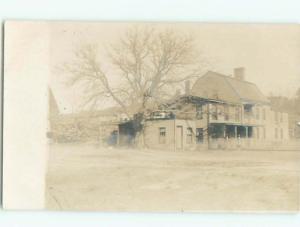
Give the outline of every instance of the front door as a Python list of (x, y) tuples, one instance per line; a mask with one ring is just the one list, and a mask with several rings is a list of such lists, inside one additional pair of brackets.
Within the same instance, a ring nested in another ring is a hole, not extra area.
[(176, 129), (176, 149), (181, 150), (183, 147), (183, 127), (181, 126), (177, 126)]

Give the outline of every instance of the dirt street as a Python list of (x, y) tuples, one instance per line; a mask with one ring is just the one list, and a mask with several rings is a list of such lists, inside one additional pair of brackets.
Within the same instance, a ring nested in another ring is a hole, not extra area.
[(112, 211), (180, 211), (188, 212), (199, 211), (292, 211), (299, 210), (299, 186), (300, 152), (294, 151), (223, 151), (177, 152), (167, 151), (103, 148), (92, 145), (65, 145), (50, 145), (48, 172), (46, 180), (46, 208), (57, 210), (89, 210)]

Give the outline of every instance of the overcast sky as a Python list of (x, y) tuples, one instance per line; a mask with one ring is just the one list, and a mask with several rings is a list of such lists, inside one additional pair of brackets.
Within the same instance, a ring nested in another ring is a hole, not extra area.
[[(163, 29), (167, 28), (177, 31), (182, 34), (192, 35), (195, 39), (199, 49), (205, 57), (212, 64), (211, 70), (228, 75), (232, 74), (235, 67), (245, 67), (246, 71), (246, 80), (255, 83), (262, 91), (266, 95), (270, 94), (279, 95), (293, 96), (296, 90), (300, 85), (300, 27), (297, 25), (268, 25), (262, 24), (258, 25), (236, 24), (210, 24), (188, 23), (173, 23), (163, 24), (151, 24), (153, 28)], [(120, 36), (122, 36), (127, 29), (134, 25), (131, 23), (85, 23), (71, 22), (63, 23), (59, 23), (50, 23), (51, 37), (50, 55), (51, 67), (51, 87), (62, 112), (69, 112), (76, 111), (81, 98), (83, 94), (78, 88), (72, 88), (65, 85), (66, 75), (55, 69), (61, 64), (70, 60), (73, 56), (73, 51), (77, 49), (81, 44), (90, 43), (99, 45), (99, 54), (105, 66), (106, 54), (106, 48), (112, 43), (117, 41)]]

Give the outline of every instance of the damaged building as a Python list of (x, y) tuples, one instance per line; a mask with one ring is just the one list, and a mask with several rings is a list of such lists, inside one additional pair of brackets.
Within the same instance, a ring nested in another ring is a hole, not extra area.
[[(144, 125), (143, 140), (144, 145), (149, 148), (173, 150), (187, 150), (216, 149), (255, 148), (261, 148), (269, 146), (273, 146), (277, 143), (281, 143), (289, 139), (288, 126), (288, 113), (273, 111), (268, 100), (262, 93), (255, 84), (245, 80), (245, 72), (244, 68), (235, 68), (233, 77), (210, 71), (198, 79), (190, 89), (189, 82), (186, 83), (186, 89), (185, 94), (170, 102), (165, 104), (160, 110), (154, 112), (146, 120)], [(124, 136), (121, 132), (120, 137)]]

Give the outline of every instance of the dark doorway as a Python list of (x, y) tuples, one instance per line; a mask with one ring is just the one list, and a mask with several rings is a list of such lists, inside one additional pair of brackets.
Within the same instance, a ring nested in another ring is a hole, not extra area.
[(196, 128), (196, 143), (198, 144), (202, 144), (204, 140), (203, 128)]
[(211, 138), (224, 138), (225, 129), (225, 125), (223, 124), (211, 124), (210, 128), (209, 129), (209, 133)]
[(235, 138), (236, 137), (236, 133), (235, 130), (236, 130), (235, 127), (237, 126), (231, 125), (226, 125), (226, 137), (231, 138)]
[(183, 127), (181, 126), (177, 126), (176, 129), (176, 149), (177, 149), (181, 150), (183, 147)]
[(244, 126), (237, 126), (237, 136), (241, 138), (245, 138), (246, 136), (246, 127)]
[(253, 136), (253, 127), (252, 126), (248, 126), (248, 138), (252, 138)]

